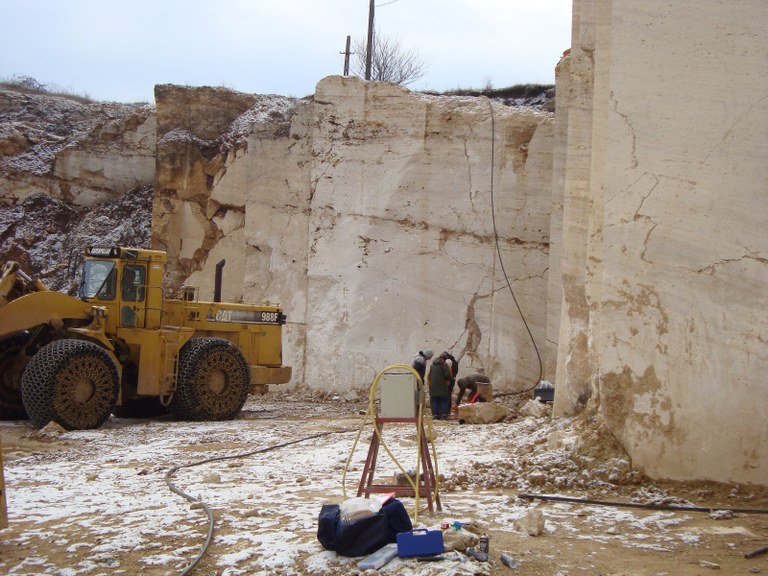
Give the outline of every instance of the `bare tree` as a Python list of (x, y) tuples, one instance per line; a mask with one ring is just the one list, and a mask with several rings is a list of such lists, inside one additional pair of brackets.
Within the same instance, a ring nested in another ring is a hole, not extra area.
[[(424, 76), (427, 66), (426, 62), (416, 51), (404, 49), (397, 40), (380, 34), (377, 31), (374, 35), (373, 50), (371, 61), (371, 80), (391, 82), (403, 85), (407, 85)], [(353, 51), (354, 55), (353, 70), (356, 76), (365, 77), (367, 49), (367, 42), (356, 38), (353, 42)]]

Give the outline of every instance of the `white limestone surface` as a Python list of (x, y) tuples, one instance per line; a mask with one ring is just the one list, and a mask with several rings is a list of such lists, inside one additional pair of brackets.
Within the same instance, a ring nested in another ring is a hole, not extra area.
[(378, 372), (390, 364), (408, 363), (419, 349), (451, 350), (466, 371), (471, 366), (485, 366), (500, 389), (515, 388), (538, 378), (538, 363), (525, 328), (514, 307), (498, 257), (494, 233), (494, 208), (501, 255), (511, 284), (535, 336), (542, 342), (545, 314), (551, 136), (545, 115), (503, 107), (483, 99), (439, 98), (414, 94), (396, 85), (362, 82), (357, 79), (330, 77), (317, 84), (312, 142), (312, 198), (309, 229), (307, 332), (307, 383), (338, 390), (368, 386)]
[[(622, 0), (605, 3), (584, 0), (574, 3), (580, 25), (571, 63), (573, 94), (594, 95), (589, 122), (589, 159), (579, 152), (585, 148), (583, 116), (576, 105), (569, 109), (569, 156), (575, 169), (567, 173), (565, 221), (577, 231), (565, 237), (572, 242), (563, 260), (565, 302), (560, 344), (557, 409), (562, 413), (576, 408), (580, 393), (592, 389), (600, 416), (629, 453), (634, 466), (653, 477), (765, 483), (768, 464), (765, 398), (768, 367), (764, 334), (768, 328), (768, 229), (765, 225), (768, 177), (768, 77), (763, 73), (768, 56), (768, 42), (760, 24), (768, 19), (768, 5), (758, 1), (740, 3), (738, 7), (713, 3), (640, 3)], [(569, 279), (586, 262), (581, 291), (569, 288)], [(584, 347), (562, 337), (579, 325)], [(585, 387), (577, 367), (585, 365), (593, 380)], [(584, 81), (591, 66), (595, 72), (591, 83)], [(587, 187), (578, 176), (588, 170)], [(587, 217), (577, 208), (587, 203)]]

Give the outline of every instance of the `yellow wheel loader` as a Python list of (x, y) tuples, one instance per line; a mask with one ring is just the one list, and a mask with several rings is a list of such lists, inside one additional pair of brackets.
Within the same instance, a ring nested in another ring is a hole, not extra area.
[(278, 304), (251, 305), (220, 302), (222, 262), (218, 263), (214, 301), (199, 301), (197, 288), (183, 286), (179, 299), (166, 299), (162, 288), (166, 258), (163, 251), (118, 247), (86, 247), (79, 298), (46, 289), (42, 283), (27, 276), (15, 261), (6, 263), (0, 281), (0, 420), (28, 418), (39, 428), (54, 420), (67, 430), (97, 428), (112, 414), (137, 417), (169, 412), (184, 420), (218, 420), (234, 418), (241, 410), (249, 394), (263, 391), (267, 385), (289, 382), (292, 368), (282, 365), (282, 328), (287, 318)]

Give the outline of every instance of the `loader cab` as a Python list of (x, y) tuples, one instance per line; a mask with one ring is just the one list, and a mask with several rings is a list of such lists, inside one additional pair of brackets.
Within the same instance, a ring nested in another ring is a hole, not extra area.
[(115, 328), (156, 328), (160, 325), (162, 304), (162, 283), (165, 259), (165, 252), (151, 250), (111, 247), (87, 247), (85, 253), (85, 257), (80, 295), (81, 299), (105, 306), (109, 309), (108, 322), (113, 323)]

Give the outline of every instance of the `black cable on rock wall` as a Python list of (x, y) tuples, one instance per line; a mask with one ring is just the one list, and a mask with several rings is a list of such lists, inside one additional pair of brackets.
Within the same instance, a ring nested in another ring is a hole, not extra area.
[(495, 118), (491, 99), (488, 100), (491, 118), (491, 156), (490, 187), (491, 209), (496, 251), (498, 256), (502, 272), (515, 305), (530, 338), (538, 360), (539, 374), (536, 383), (530, 388), (514, 393), (517, 394), (528, 392), (533, 389), (542, 381), (543, 373), (543, 362), (539, 350), (532, 333), (516, 297), (505, 268), (500, 248), (499, 237), (497, 229), (494, 199), (494, 181), (495, 159)]

